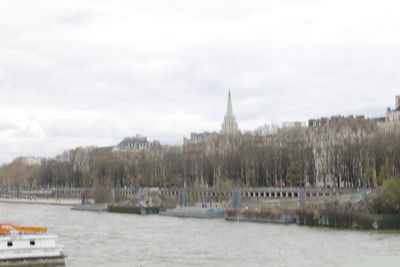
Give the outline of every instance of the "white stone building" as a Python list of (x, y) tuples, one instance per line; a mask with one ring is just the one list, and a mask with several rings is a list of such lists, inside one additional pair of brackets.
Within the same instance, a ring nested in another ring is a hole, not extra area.
[(385, 122), (381, 123), (378, 124), (379, 127), (383, 132), (388, 133), (400, 133), (400, 96), (399, 94), (396, 98), (395, 109), (388, 108), (387, 111), (386, 115)]

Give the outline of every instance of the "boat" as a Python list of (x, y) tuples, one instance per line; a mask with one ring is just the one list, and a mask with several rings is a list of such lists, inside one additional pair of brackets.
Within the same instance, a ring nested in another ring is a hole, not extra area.
[(63, 247), (56, 244), (57, 236), (47, 234), (47, 229), (39, 227), (24, 227), (15, 225), (8, 223), (0, 224), (0, 266), (15, 267), (24, 267), (59, 266), (65, 266), (65, 257), (63, 251)]

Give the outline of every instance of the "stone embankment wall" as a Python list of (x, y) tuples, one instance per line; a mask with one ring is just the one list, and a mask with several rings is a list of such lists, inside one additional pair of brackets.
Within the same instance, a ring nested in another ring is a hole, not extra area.
[[(110, 202), (117, 201), (143, 199), (148, 201), (155, 197), (163, 206), (173, 206), (180, 205), (184, 206), (207, 205), (217, 205), (221, 207), (232, 207), (232, 205), (237, 205), (250, 208), (259, 208), (265, 206), (271, 207), (284, 205), (287, 207), (298, 208), (302, 201), (304, 206), (315, 205), (332, 200), (339, 200), (348, 201), (355, 198), (359, 198), (362, 193), (354, 189), (344, 188), (335, 188), (331, 189), (327, 188), (270, 188), (243, 188), (231, 191), (210, 189), (156, 188), (117, 188), (110, 191)], [(13, 188), (0, 186), (0, 198), (7, 199), (23, 199), (27, 200), (38, 199), (73, 199), (86, 200), (94, 198), (94, 188), (88, 188)]]

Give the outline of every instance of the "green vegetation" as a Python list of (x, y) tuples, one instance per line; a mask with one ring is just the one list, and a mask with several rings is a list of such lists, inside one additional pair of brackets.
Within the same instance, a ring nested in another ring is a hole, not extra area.
[(286, 177), (291, 186), (296, 186), (300, 184), (303, 177), (301, 162), (300, 160), (294, 160), (296, 161), (292, 161), (289, 166), (288, 169)]
[(315, 226), (323, 226), (335, 228), (346, 229), (353, 229), (368, 230), (372, 229), (385, 230), (400, 230), (400, 215), (384, 215), (386, 216), (378, 215), (374, 215), (363, 213), (335, 212), (326, 210), (321, 212), (311, 211), (298, 211), (298, 225)]
[[(369, 195), (365, 201), (360, 203), (354, 204), (347, 203), (339, 205), (338, 203), (332, 203), (321, 209), (307, 210), (298, 211), (298, 221), (300, 225), (317, 226), (325, 226), (337, 228), (370, 229), (389, 230), (396, 229), (400, 229), (400, 177), (389, 177), (381, 176), (385, 177), (382, 181), (382, 185)], [(386, 175), (389, 172), (383, 167)]]
[(322, 211), (298, 211), (298, 224), (302, 225), (313, 226), (322, 226), (347, 229), (347, 228), (356, 229), (374, 229), (374, 223), (375, 219), (369, 215), (357, 213), (343, 212), (337, 212), (330, 210), (324, 210)]
[(388, 178), (384, 180), (383, 185), (374, 192), (371, 196), (369, 200), (369, 208), (372, 213), (381, 214), (393, 214), (400, 215), (400, 178), (398, 177), (396, 178)]

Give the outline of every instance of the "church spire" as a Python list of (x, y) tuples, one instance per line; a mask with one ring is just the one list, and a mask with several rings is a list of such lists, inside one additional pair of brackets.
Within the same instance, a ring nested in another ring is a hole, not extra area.
[(235, 116), (233, 114), (232, 104), (231, 97), (231, 93), (229, 88), (228, 100), (227, 111), (226, 117), (227, 115), (227, 117), (231, 117)]
[(233, 112), (232, 104), (231, 95), (230, 89), (229, 88), (228, 99), (227, 112), (222, 125), (221, 134), (235, 134), (239, 132), (238, 126), (235, 119)]

